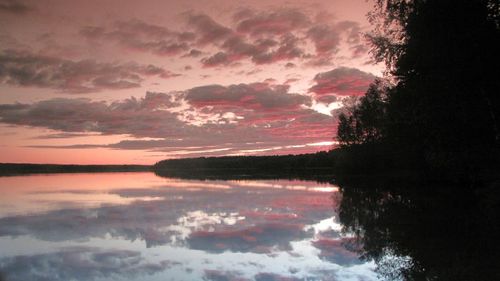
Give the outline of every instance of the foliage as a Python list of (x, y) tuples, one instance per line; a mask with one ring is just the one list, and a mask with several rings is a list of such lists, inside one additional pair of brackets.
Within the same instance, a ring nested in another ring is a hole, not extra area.
[(467, 174), (498, 163), (500, 143), (500, 99), (497, 93), (500, 86), (495, 70), (498, 66), (498, 52), (500, 48), (499, 9), (497, 2), (485, 0), (377, 0), (375, 9), (370, 15), (370, 20), (376, 25), (373, 33), (367, 36), (371, 39), (375, 58), (387, 64), (391, 81), (396, 81), (393, 86), (382, 89), (371, 87), (364, 98), (348, 114), (339, 116), (338, 137), (343, 147), (377, 143), (382, 147), (393, 147), (407, 161), (420, 168), (441, 170)]
[(158, 176), (198, 179), (238, 179), (247, 178), (256, 179), (291, 178), (309, 179), (327, 181), (332, 177), (337, 161), (337, 153), (334, 151), (327, 152), (323, 151), (317, 153), (294, 155), (254, 156), (240, 156), (208, 157), (173, 159), (164, 160), (157, 163), (152, 167), (154, 171)]
[(360, 100), (358, 104), (351, 109), (349, 115), (343, 113), (339, 115), (339, 124), (337, 138), (342, 146), (347, 146), (368, 143), (374, 143), (380, 141), (383, 135), (384, 127), (384, 123), (386, 112), (386, 100), (389, 87), (388, 82), (378, 79), (373, 83), (371, 84), (365, 95)]

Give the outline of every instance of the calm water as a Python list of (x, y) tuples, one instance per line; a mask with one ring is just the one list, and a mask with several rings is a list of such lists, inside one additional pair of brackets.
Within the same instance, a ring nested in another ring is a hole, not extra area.
[(374, 262), (360, 261), (356, 253), (346, 250), (345, 246), (353, 239), (352, 235), (344, 234), (336, 212), (339, 195), (338, 186), (307, 181), (273, 180), (207, 181), (185, 180), (158, 177), (151, 173), (111, 173), (107, 174), (62, 174), (7, 177), (0, 178), (0, 269), (6, 281), (53, 280), (301, 280), (377, 280)]

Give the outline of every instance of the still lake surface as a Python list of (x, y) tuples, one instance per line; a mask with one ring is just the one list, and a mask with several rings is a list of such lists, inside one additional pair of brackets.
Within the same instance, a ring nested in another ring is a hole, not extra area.
[(0, 271), (6, 281), (55, 280), (317, 280), (377, 280), (374, 262), (359, 260), (358, 255), (343, 246), (353, 238), (348, 234), (344, 234), (336, 212), (339, 201), (338, 186), (327, 183), (295, 180), (219, 180), (209, 181), (187, 180), (159, 177), (152, 173), (103, 173), (99, 174), (61, 174), (0, 177)]

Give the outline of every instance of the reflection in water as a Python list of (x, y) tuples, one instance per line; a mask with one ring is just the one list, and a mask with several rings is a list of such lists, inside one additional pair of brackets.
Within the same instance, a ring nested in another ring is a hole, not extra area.
[(354, 239), (341, 233), (341, 227), (332, 209), (332, 194), (337, 194), (337, 187), (330, 184), (296, 180), (224, 181), (207, 181), (161, 178), (149, 173), (116, 173), (111, 174), (42, 175), (0, 178), (0, 269), (7, 281), (52, 280), (286, 280), (376, 280), (373, 263), (359, 260), (355, 254), (343, 248)]
[(486, 186), (456, 185), (432, 184), (414, 180), (379, 178), (352, 178), (339, 180), (340, 192), (342, 196), (338, 208), (338, 214), (345, 232), (355, 235), (350, 245), (366, 260), (376, 260), (378, 273), (389, 280), (500, 280), (498, 239), (500, 233), (499, 228), (500, 200), (498, 186)]

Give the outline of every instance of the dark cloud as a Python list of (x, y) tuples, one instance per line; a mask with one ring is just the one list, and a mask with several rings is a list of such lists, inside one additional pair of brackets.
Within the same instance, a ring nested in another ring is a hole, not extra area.
[(96, 41), (96, 40), (114, 42), (127, 49), (132, 50), (152, 53), (161, 56), (170, 56), (179, 54), (189, 49), (189, 45), (196, 37), (194, 33), (190, 32), (183, 32), (171, 31), (165, 27), (151, 24), (135, 19), (130, 20), (115, 22), (112, 28), (108, 29), (102, 27), (90, 26), (84, 27), (80, 30), (80, 34), (89, 40)]
[(219, 52), (209, 57), (201, 59), (202, 64), (206, 67), (213, 67), (223, 65), (228, 65), (233, 62), (228, 54), (224, 52)]
[[(103, 238), (107, 235), (132, 241), (141, 240), (149, 247), (174, 243), (171, 237), (180, 234), (174, 229), (184, 229), (194, 235), (188, 238), (195, 248), (207, 247), (217, 249), (216, 244), (202, 245), (202, 239), (214, 243), (228, 236), (228, 243), (243, 240), (246, 244), (241, 246), (230, 244), (226, 247), (235, 247), (235, 250), (269, 250), (268, 246), (280, 244), (287, 249), (288, 242), (312, 234), (303, 230), (303, 225), (331, 216), (331, 198), (320, 194), (328, 203), (325, 209), (311, 208), (311, 198), (319, 198), (307, 196), (312, 192), (267, 188), (260, 188), (258, 193), (250, 192), (254, 187), (244, 186), (228, 189), (218, 187), (229, 186), (227, 182), (198, 183), (191, 181), (178, 186), (174, 182), (164, 187), (144, 188), (130, 187), (109, 192), (124, 198), (158, 198), (152, 201), (135, 201), (127, 205), (105, 205), (100, 207), (83, 209), (75, 208), (75, 202), (68, 202), (67, 208), (43, 213), (0, 218), (0, 237), (12, 237), (29, 236), (40, 240), (58, 242), (95, 238)], [(231, 218), (230, 212), (253, 213), (237, 226), (218, 222)], [(273, 202), (287, 201), (292, 194), (298, 198), (304, 197), (310, 199), (298, 201), (294, 206), (273, 204)], [(66, 191), (60, 190), (56, 193), (90, 193), (96, 191), (74, 190)], [(215, 219), (202, 220), (204, 215), (199, 213), (200, 208), (204, 210), (205, 216), (210, 215)], [(296, 213), (293, 221), (282, 213)], [(224, 203), (221, 205), (210, 204), (215, 200)], [(188, 188), (204, 187), (194, 192)], [(210, 229), (214, 228), (214, 233), (204, 233)], [(292, 185), (307, 186), (306, 182)], [(200, 225), (190, 223), (199, 219)], [(241, 203), (241, 197), (245, 197), (245, 205)], [(273, 210), (264, 212), (272, 204)], [(167, 228), (174, 225), (171, 231)], [(313, 182), (308, 185), (317, 186)], [(212, 183), (216, 188), (211, 189)]]
[(347, 247), (344, 245), (348, 239), (320, 239), (313, 242), (313, 246), (319, 249), (321, 252), (319, 256), (324, 259), (336, 264), (347, 266), (358, 264), (362, 263), (355, 252), (347, 250)]
[(86, 26), (82, 28), (81, 29), (79, 33), (88, 39), (100, 39), (106, 35), (106, 30), (104, 27), (90, 26)]
[[(304, 279), (298, 278), (291, 276), (284, 276), (279, 274), (271, 273), (263, 272), (265, 273), (260, 273), (254, 276), (255, 280), (256, 281), (294, 281), (305, 280)], [(308, 278), (305, 279), (306, 280), (308, 280)]]
[(203, 250), (209, 252), (222, 252), (228, 250), (235, 252), (271, 252), (271, 249), (276, 248), (283, 250), (290, 249), (290, 241), (299, 240), (304, 238), (309, 235), (303, 229), (303, 225), (274, 222), (250, 227), (239, 230), (205, 231), (198, 231), (191, 234), (187, 240), (190, 248), (194, 249)]
[(240, 272), (232, 272), (217, 270), (205, 270), (204, 273), (203, 280), (210, 281), (247, 281), (247, 279), (240, 278), (239, 276), (242, 275)]
[(335, 26), (338, 31), (346, 34), (345, 39), (347, 43), (351, 45), (354, 44), (359, 44), (361, 40), (362, 34), (362, 28), (361, 28), (359, 23), (358, 22), (350, 21), (342, 21), (337, 23), (336, 24)]
[(97, 135), (95, 134), (77, 133), (51, 133), (53, 134), (49, 134), (37, 136), (32, 138), (33, 139), (63, 139), (70, 138), (85, 137), (91, 135)]
[[(100, 102), (87, 99), (73, 99), (61, 98), (42, 101), (30, 104), (8, 104), (0, 105), (0, 122), (13, 125), (38, 127), (57, 130), (61, 133), (94, 133), (104, 135), (116, 134), (143, 137), (160, 138), (160, 141), (151, 140), (145, 141), (137, 140), (121, 143), (102, 145), (79, 144), (62, 146), (42, 146), (46, 148), (89, 148), (102, 147), (114, 149), (145, 149), (153, 151), (162, 151), (177, 154), (201, 155), (205, 153), (214, 155), (226, 153), (262, 153), (271, 148), (277, 153), (289, 153), (301, 147), (292, 146), (330, 140), (332, 132), (332, 117), (317, 112), (310, 108), (312, 101), (310, 96), (290, 93), (288, 85), (261, 83), (227, 85), (210, 85), (193, 88), (182, 92), (160, 93), (149, 92), (142, 98), (138, 99), (134, 97), (111, 103)], [(306, 151), (314, 150), (314, 147), (306, 147)], [(200, 147), (210, 147), (205, 150)]]
[[(132, 19), (127, 21), (119, 21), (114, 23), (115, 31), (121, 33), (125, 34), (132, 35), (144, 36), (148, 38), (161, 39), (167, 37), (174, 36), (181, 37), (183, 34), (176, 32), (172, 31), (162, 26), (155, 25), (147, 23), (143, 21), (136, 19)], [(194, 39), (194, 34), (192, 34), (191, 37), (186, 37), (189, 39)]]
[[(339, 248), (329, 247), (317, 242), (318, 232), (311, 227), (335, 215), (330, 194), (311, 191), (320, 186), (331, 186), (305, 181), (194, 181), (167, 179), (159, 187), (157, 179), (147, 187), (142, 183), (122, 179), (125, 185), (109, 189), (90, 190), (83, 188), (65, 190), (58, 188), (26, 194), (31, 198), (43, 194), (45, 198), (59, 198), (51, 203), (59, 209), (13, 215), (0, 218), (0, 238), (20, 242), (28, 241), (27, 254), (9, 256), (9, 250), (0, 259), (0, 267), (8, 280), (16, 281), (21, 280), (146, 280), (150, 279), (177, 280), (185, 278), (195, 280), (268, 280), (304, 280), (329, 280), (330, 276), (344, 273), (344, 262), (338, 265), (328, 264), (330, 256), (335, 256), (335, 261), (343, 262), (353, 257)], [(85, 207), (74, 201), (75, 195), (82, 199), (89, 195), (97, 201), (101, 192), (118, 197), (131, 199), (129, 204), (120, 205), (103, 203), (99, 206)], [(214, 253), (224, 252), (251, 253), (241, 260), (229, 260), (236, 255), (226, 253), (214, 258)], [(56, 182), (61, 188), (75, 179), (66, 178)], [(91, 243), (101, 248), (81, 246), (65, 247), (60, 245), (87, 245)], [(279, 261), (283, 266), (276, 269), (269, 262)], [(333, 237), (342, 235), (339, 230), (330, 229)], [(300, 247), (291, 247), (293, 241), (300, 241)], [(47, 246), (49, 253), (44, 253), (37, 250)], [(311, 266), (309, 258), (317, 261)], [(139, 200), (152, 197), (157, 200)], [(69, 198), (60, 194), (72, 194)], [(322, 263), (316, 257), (323, 258)]]
[(309, 17), (300, 11), (292, 9), (285, 9), (283, 10), (255, 13), (244, 13), (241, 11), (236, 14), (234, 18), (238, 20), (236, 28), (237, 31), (243, 33), (247, 33), (253, 36), (261, 36), (266, 34), (279, 35), (283, 35), (307, 27), (310, 23)]
[(18, 15), (26, 13), (34, 9), (25, 4), (21, 1), (15, 0), (0, 0), (0, 12), (14, 14)]
[(219, 42), (224, 39), (231, 35), (234, 32), (230, 29), (218, 23), (209, 16), (205, 14), (193, 14), (191, 13), (187, 15), (188, 19), (188, 24), (193, 27), (196, 32), (198, 36), (198, 43), (202, 45)]
[(369, 47), (365, 44), (358, 44), (350, 47), (351, 53), (352, 51), (352, 56), (353, 58), (357, 58), (362, 57), (367, 55), (369, 51)]
[(354, 68), (340, 67), (327, 72), (317, 74), (314, 78), (315, 85), (308, 90), (313, 93), (318, 100), (328, 101), (335, 100), (337, 96), (360, 96), (364, 94), (375, 78), (375, 76), (369, 73), (364, 72)]
[(3, 109), (0, 113), (1, 122), (9, 124), (22, 125), (27, 125), (35, 127), (42, 127), (67, 132), (96, 132), (104, 134), (128, 134), (139, 136), (165, 135), (181, 130), (184, 124), (177, 119), (175, 115), (167, 111), (156, 110), (163, 107), (170, 107), (175, 104), (170, 95), (155, 93), (147, 93), (145, 97), (139, 100), (132, 98), (108, 104), (87, 99), (66, 99), (62, 98), (42, 101), (29, 105), (18, 104), (9, 106), (3, 104)]
[(306, 37), (314, 44), (316, 52), (314, 54), (310, 54), (310, 59), (307, 64), (313, 66), (322, 66), (331, 65), (336, 56), (335, 56), (340, 49), (342, 43), (345, 42), (347, 48), (351, 50), (351, 57), (356, 58), (367, 55), (368, 48), (366, 42), (362, 42), (362, 33), (363, 31), (358, 22), (350, 21), (342, 21), (335, 23), (320, 23), (312, 26), (307, 30)]
[(249, 59), (256, 64), (269, 64), (284, 60), (290, 60), (300, 58), (304, 55), (304, 52), (300, 46), (299, 48), (300, 40), (292, 34), (286, 34), (277, 40), (271, 39), (249, 41), (243, 37), (234, 35), (225, 40), (220, 47), (223, 50), (211, 56), (200, 60), (205, 67), (224, 66), (230, 66), (239, 61), (245, 59)]
[(8, 50), (0, 53), (0, 83), (18, 86), (32, 87), (51, 88), (70, 93), (82, 93), (97, 92), (103, 90), (113, 90), (139, 87), (142, 81), (149, 76), (155, 76), (163, 78), (170, 78), (178, 75), (153, 65), (141, 65), (134, 63), (101, 63), (91, 60), (74, 61), (52, 57), (38, 55), (27, 52)]
[(336, 30), (327, 25), (317, 25), (312, 27), (307, 31), (307, 35), (314, 44), (318, 55), (330, 54), (336, 52), (339, 46), (341, 38), (340, 33)]
[(204, 53), (203, 52), (197, 49), (192, 49), (189, 51), (190, 52), (186, 54), (182, 57), (193, 57), (195, 58), (200, 56)]
[(90, 247), (69, 247), (57, 252), (42, 254), (37, 254), (29, 256), (25, 255), (3, 258), (0, 259), (0, 268), (6, 273), (5, 278), (10, 281), (23, 281), (28, 280), (51, 281), (84, 280), (94, 280), (104, 278), (134, 277), (138, 278), (164, 271), (171, 267), (172, 262), (166, 261), (155, 263), (148, 262), (142, 257), (140, 252), (127, 250), (106, 250)]
[[(175, 56), (184, 53), (179, 57), (198, 57), (204, 53), (212, 53), (200, 60), (204, 67), (236, 66), (238, 61), (249, 60), (255, 64), (269, 64), (284, 60), (308, 60), (307, 64), (313, 66), (320, 66), (331, 65), (341, 43), (345, 41), (352, 50), (353, 57), (359, 57), (366, 54), (366, 50), (361, 47), (360, 35), (362, 30), (357, 22), (349, 21), (343, 21), (336, 23), (314, 22), (302, 11), (295, 9), (277, 9), (260, 12), (244, 9), (237, 12), (233, 17), (234, 22), (227, 27), (206, 14), (189, 12), (185, 13), (188, 32), (173, 31), (163, 26), (155, 25), (136, 19), (117, 22), (110, 28), (91, 26), (85, 27), (79, 32), (86, 38), (93, 41), (97, 40), (114, 42), (127, 49), (151, 53), (163, 56)], [(307, 54), (305, 49), (310, 42), (316, 47), (314, 53)]]
[(267, 52), (258, 54), (252, 57), (252, 61), (257, 64), (265, 64), (274, 63), (278, 61), (285, 60), (290, 60), (300, 58), (304, 56), (304, 52), (302, 48), (299, 47), (300, 41), (297, 37), (291, 34), (285, 34), (282, 38), (277, 49)]
[(185, 99), (191, 104), (198, 107), (207, 106), (215, 106), (217, 109), (226, 107), (233, 108), (237, 107), (243, 109), (266, 110), (284, 110), (299, 109), (302, 105), (306, 105), (310, 104), (310, 98), (306, 96), (297, 94), (292, 94), (288, 93), (288, 86), (284, 85), (270, 85), (266, 83), (255, 83), (251, 84), (245, 84), (231, 85), (227, 87), (216, 85), (198, 87), (188, 90)]

